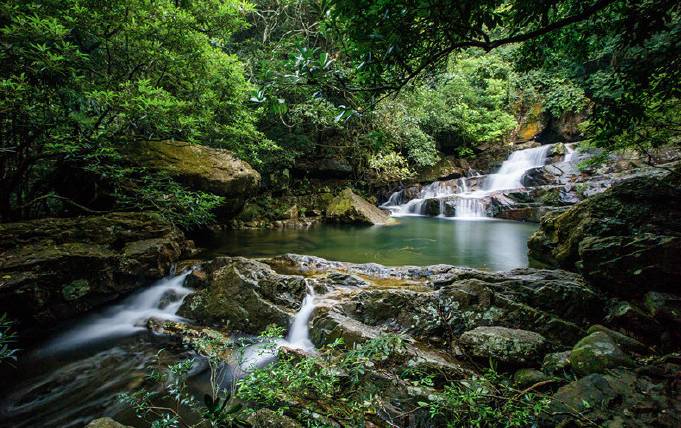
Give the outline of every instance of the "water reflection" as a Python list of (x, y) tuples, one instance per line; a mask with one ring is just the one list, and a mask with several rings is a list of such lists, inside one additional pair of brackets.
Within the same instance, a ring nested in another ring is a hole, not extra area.
[(480, 268), (496, 271), (528, 266), (526, 241), (537, 226), (533, 224), (496, 220), (483, 220), (473, 221), (438, 218), (416, 217), (402, 217), (398, 225), (390, 226), (359, 227), (324, 225), (305, 230), (252, 230), (230, 231), (201, 244), (210, 248), (210, 255), (270, 256), (291, 253), (314, 255), (328, 259), (352, 262), (374, 262), (386, 265), (426, 265), (442, 263)]

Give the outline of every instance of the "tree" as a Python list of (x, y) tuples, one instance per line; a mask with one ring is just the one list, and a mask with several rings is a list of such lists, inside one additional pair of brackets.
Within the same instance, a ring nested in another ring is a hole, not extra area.
[[(255, 128), (256, 114), (245, 105), (251, 87), (244, 78), (242, 66), (237, 57), (226, 52), (230, 36), (245, 26), (244, 14), (252, 7), (242, 0), (161, 0), (152, 2), (141, 0), (106, 1), (102, 0), (46, 0), (21, 2), (2, 2), (0, 8), (0, 119), (0, 219), (5, 220), (50, 213), (57, 197), (54, 186), (66, 171), (89, 175), (116, 198), (114, 205), (123, 200), (132, 201), (132, 208), (144, 208), (154, 205), (178, 219), (195, 207), (208, 209), (216, 203), (215, 197), (190, 192), (165, 177), (128, 165), (125, 160), (125, 146), (138, 140), (174, 139), (229, 148), (256, 164), (261, 153), (269, 147)], [(47, 200), (53, 205), (39, 204)]]
[(680, 64), (681, 4), (670, 0), (547, 0), (543, 1), (515, 0), (479, 0), (467, 2), (455, 2), (444, 0), (385, 0), (375, 1), (333, 0), (331, 10), (337, 27), (348, 33), (346, 52), (356, 58), (358, 80), (364, 84), (362, 90), (383, 92), (399, 90), (414, 79), (427, 76), (445, 63), (452, 53), (472, 47), (489, 51), (505, 45), (523, 43), (526, 49), (519, 62), (526, 72), (531, 61), (551, 79), (556, 79), (574, 94), (581, 95), (567, 79), (574, 81), (592, 102), (591, 135), (598, 145), (610, 149), (633, 146), (642, 149), (679, 141), (681, 126), (679, 118)]

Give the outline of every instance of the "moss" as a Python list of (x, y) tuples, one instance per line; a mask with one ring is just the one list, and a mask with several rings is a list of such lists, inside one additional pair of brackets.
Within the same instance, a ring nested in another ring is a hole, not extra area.
[(66, 285), (62, 289), (62, 294), (65, 300), (69, 301), (73, 301), (78, 299), (88, 294), (91, 289), (88, 281), (84, 279), (78, 279)]
[(603, 332), (597, 331), (584, 338), (577, 343), (570, 354), (570, 359), (572, 366), (576, 373), (582, 376), (594, 373), (604, 373), (607, 369), (622, 366), (629, 366), (633, 365), (633, 360), (623, 352), (612, 338)]

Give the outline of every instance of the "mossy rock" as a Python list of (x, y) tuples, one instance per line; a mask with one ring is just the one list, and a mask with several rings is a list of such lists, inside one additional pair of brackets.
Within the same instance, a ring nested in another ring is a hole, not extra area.
[(83, 279), (79, 279), (72, 282), (66, 285), (62, 289), (62, 294), (65, 300), (70, 301), (76, 300), (86, 295), (91, 291), (90, 286), (87, 280)]
[(641, 295), (650, 290), (667, 291), (679, 290), (678, 286), (681, 282), (681, 264), (678, 259), (681, 251), (681, 180), (676, 174), (662, 177), (644, 176), (626, 180), (597, 195), (593, 196), (563, 212), (549, 213), (542, 218), (539, 230), (532, 235), (528, 243), (530, 257), (549, 266), (581, 271), (591, 283), (608, 290), (627, 295)]
[(570, 355), (570, 359), (573, 370), (580, 376), (596, 373), (604, 373), (607, 369), (624, 366), (627, 367), (635, 365), (633, 359), (623, 351), (611, 337), (605, 333), (600, 331), (596, 331), (578, 342), (573, 348)]
[(329, 203), (326, 212), (326, 216), (328, 221), (339, 223), (354, 224), (385, 225), (395, 223), (388, 213), (371, 204), (359, 196), (354, 193), (350, 188), (344, 190)]
[(538, 361), (547, 345), (545, 338), (537, 333), (525, 330), (500, 327), (478, 327), (462, 334), (459, 339), (459, 343), (470, 356), (484, 360), (492, 359), (507, 364), (518, 365)]

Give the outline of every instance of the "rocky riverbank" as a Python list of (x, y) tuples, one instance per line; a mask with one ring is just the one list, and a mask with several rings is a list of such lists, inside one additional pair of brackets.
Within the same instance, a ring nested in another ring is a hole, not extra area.
[(25, 222), (0, 224), (0, 313), (7, 313), (10, 318), (19, 322), (17, 328), (21, 330), (54, 324), (102, 305), (168, 274), (176, 261), (192, 255), (193, 245), (179, 229), (152, 213), (112, 213), (103, 215), (69, 218), (51, 218)]

